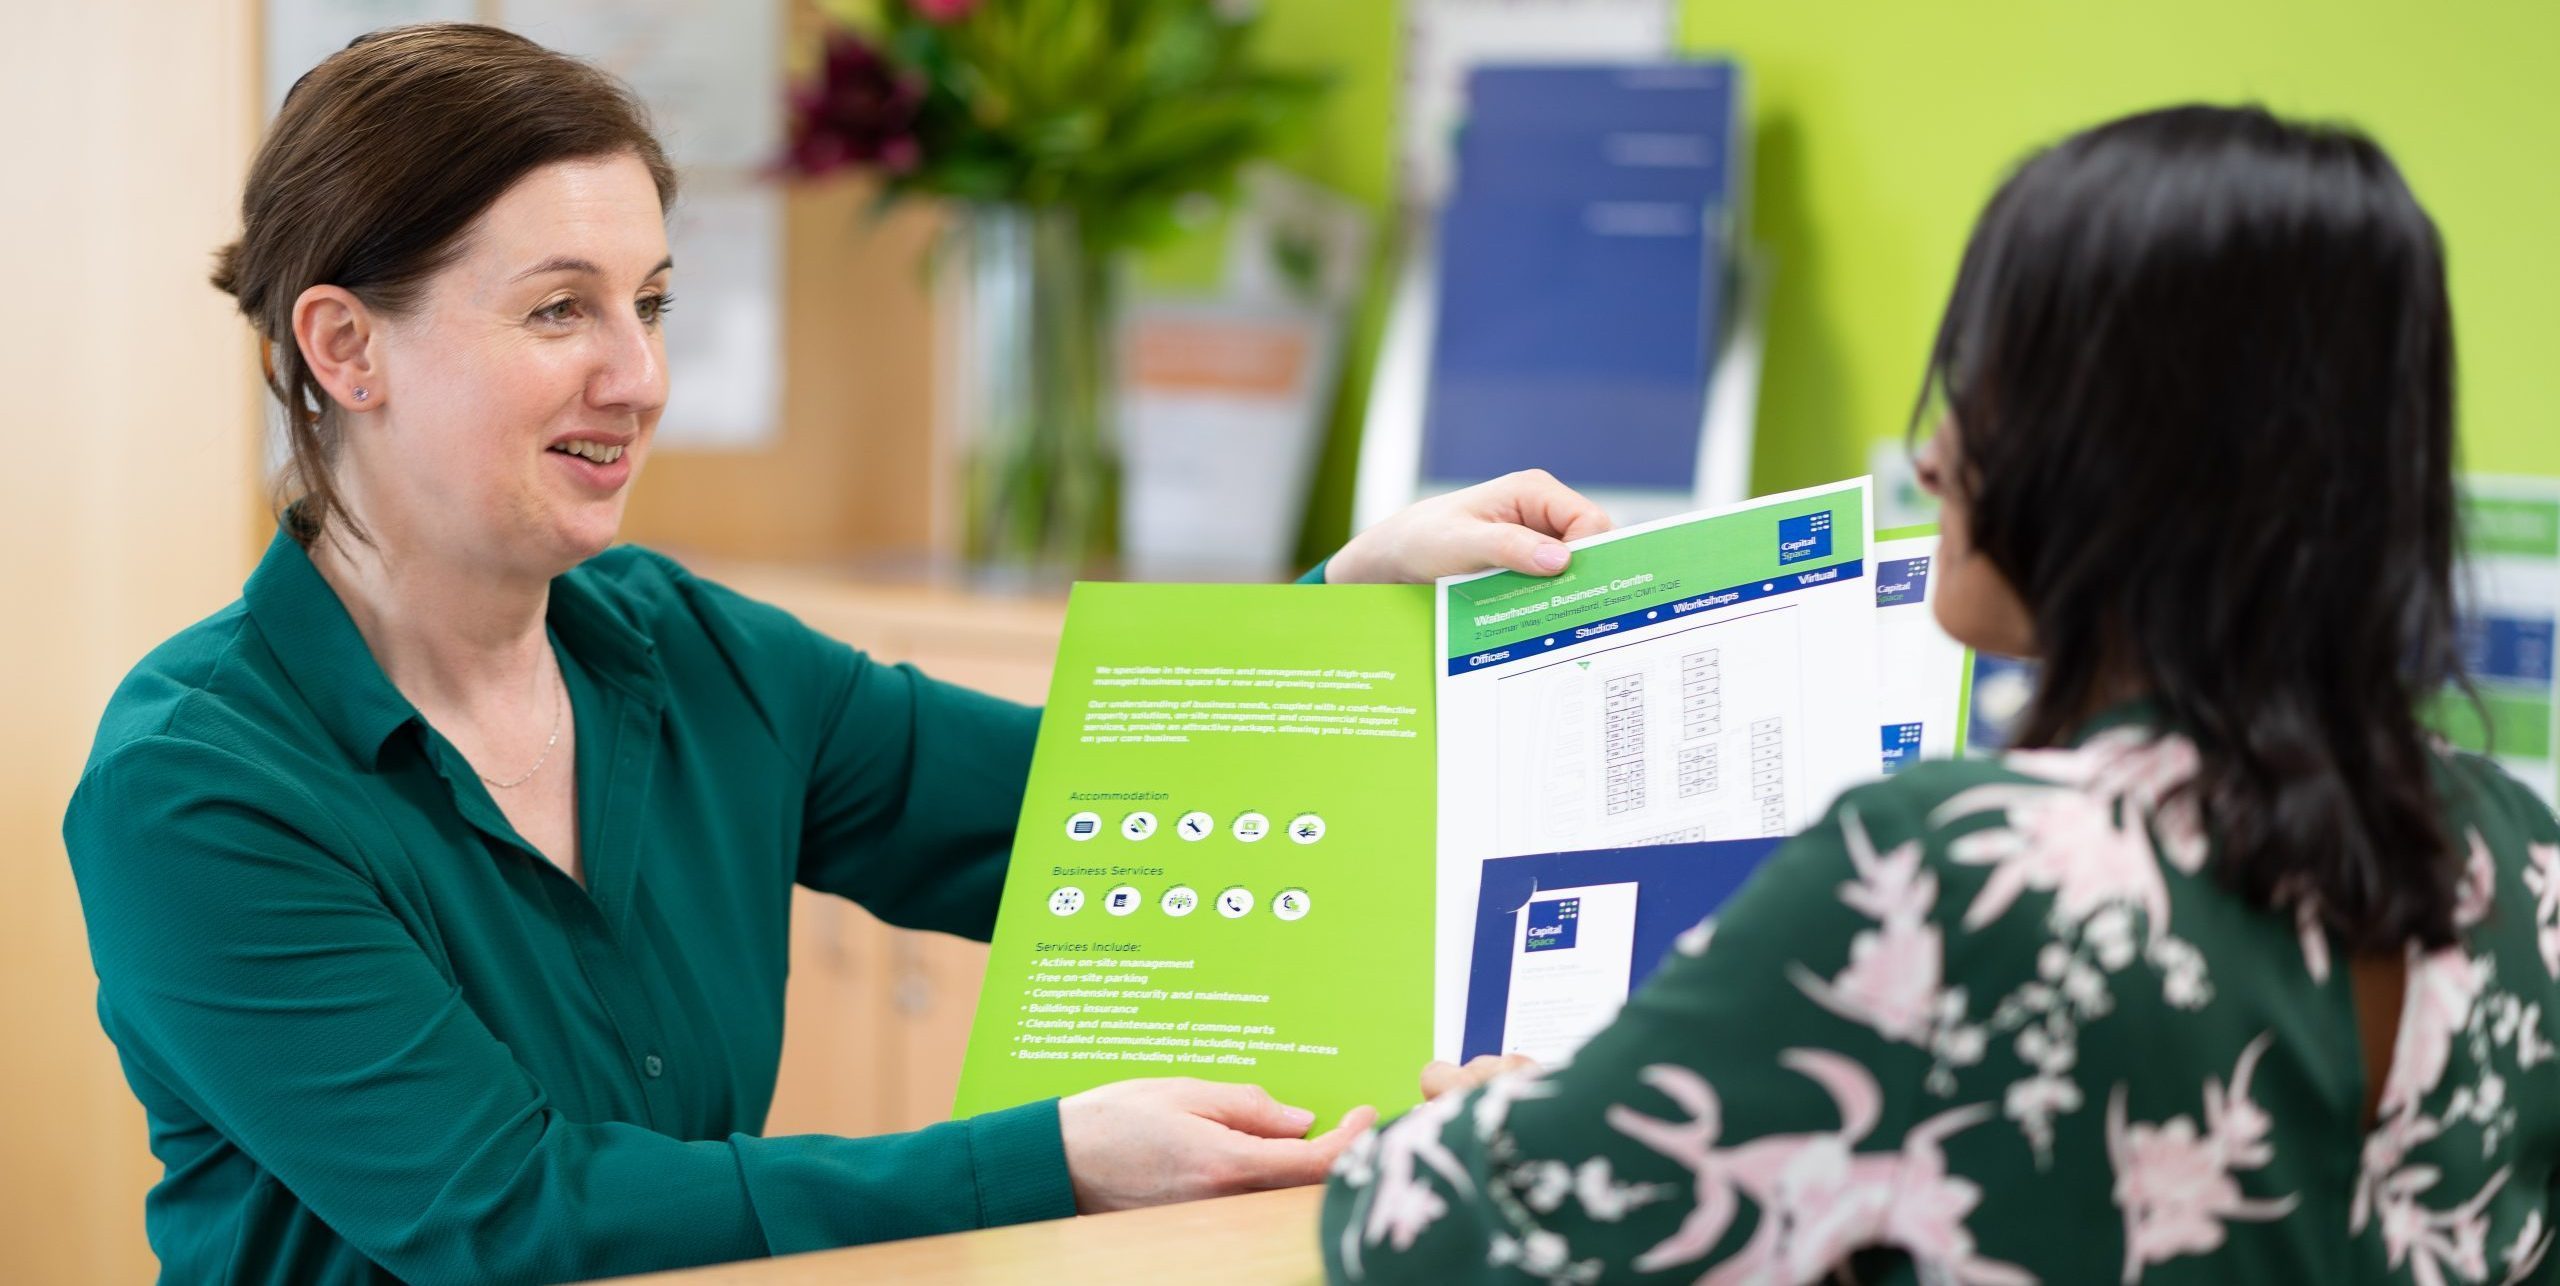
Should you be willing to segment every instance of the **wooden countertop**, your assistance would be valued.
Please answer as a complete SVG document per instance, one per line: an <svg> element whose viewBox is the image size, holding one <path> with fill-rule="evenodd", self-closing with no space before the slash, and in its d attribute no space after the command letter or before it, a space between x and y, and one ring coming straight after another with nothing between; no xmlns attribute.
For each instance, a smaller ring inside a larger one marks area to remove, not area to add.
<svg viewBox="0 0 2560 1286"><path fill-rule="evenodd" d="M895 1282L924 1286L973 1286L1035 1282L1045 1286L1136 1286L1213 1281L1240 1286L1310 1286L1323 1280L1317 1244L1317 1216L1324 1189L1312 1186L1142 1210L1074 1218L624 1279L656 1286L799 1286L804 1283Z"/></svg>

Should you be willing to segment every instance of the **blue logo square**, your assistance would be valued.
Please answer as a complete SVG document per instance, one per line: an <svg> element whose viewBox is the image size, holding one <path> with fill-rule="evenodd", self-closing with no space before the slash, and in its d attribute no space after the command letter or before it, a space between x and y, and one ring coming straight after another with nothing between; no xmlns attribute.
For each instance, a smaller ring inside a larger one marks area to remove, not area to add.
<svg viewBox="0 0 2560 1286"><path fill-rule="evenodd" d="M1827 557L1832 553L1832 515L1829 510L1780 520L1778 524L1778 561L1781 566L1811 559Z"/></svg>
<svg viewBox="0 0 2560 1286"><path fill-rule="evenodd" d="M1573 948L1577 940L1579 898L1563 898L1530 903L1525 948L1530 952Z"/></svg>
<svg viewBox="0 0 2560 1286"><path fill-rule="evenodd" d="M1931 560L1925 556L1911 559L1887 561L1877 566L1876 602L1879 607L1921 603L1925 601Z"/></svg>
<svg viewBox="0 0 2560 1286"><path fill-rule="evenodd" d="M1923 723L1913 722L1882 725L1882 770L1889 776L1917 761L1924 729Z"/></svg>

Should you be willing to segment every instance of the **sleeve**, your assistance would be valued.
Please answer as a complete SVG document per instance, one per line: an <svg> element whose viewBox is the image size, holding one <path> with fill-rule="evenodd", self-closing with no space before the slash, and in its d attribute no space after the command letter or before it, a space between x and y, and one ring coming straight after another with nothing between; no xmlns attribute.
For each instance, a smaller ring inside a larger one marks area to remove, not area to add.
<svg viewBox="0 0 2560 1286"><path fill-rule="evenodd" d="M827 639L834 657L825 687L833 690L834 714L822 725L810 777L797 879L805 885L853 899L890 924L987 940L991 935L1028 779L1040 711L933 679L908 665L884 666Z"/></svg>
<svg viewBox="0 0 2560 1286"><path fill-rule="evenodd" d="M1321 1244L1333 1282L1691 1282L1720 1265L1737 1280L1806 1280L1874 1238L1896 1167L1933 1150L1944 1121L1911 1131L1906 1122L1930 1063L1920 1048L1885 1038L1881 1029L1926 1016L1937 974L1917 816L1866 816L1846 798L1822 823L1783 846L1718 916L1687 933L1613 1021L1564 1067L1502 1077L1470 1094L1432 1101L1355 1143L1329 1180Z"/></svg>
<svg viewBox="0 0 2560 1286"><path fill-rule="evenodd" d="M64 825L99 981L101 1019L127 1059L254 1161L354 1247L401 1279L424 1282L581 1280L1072 1213L1054 1101L886 1138L674 1139L632 1124L567 1120L387 906L344 832L300 791L234 755L199 743L153 737L99 760L77 790Z"/></svg>
<svg viewBox="0 0 2560 1286"><path fill-rule="evenodd" d="M991 934L1026 787L1040 710L932 679L909 664L883 665L841 641L815 631L785 611L681 572L698 617L763 708L765 721L808 766L796 882L853 900L890 924L986 940Z"/></svg>

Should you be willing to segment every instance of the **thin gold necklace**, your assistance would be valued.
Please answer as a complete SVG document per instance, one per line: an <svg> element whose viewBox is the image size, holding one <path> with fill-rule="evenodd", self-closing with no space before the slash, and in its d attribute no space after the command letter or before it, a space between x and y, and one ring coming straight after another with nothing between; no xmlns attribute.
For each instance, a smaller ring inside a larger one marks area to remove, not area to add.
<svg viewBox="0 0 2560 1286"><path fill-rule="evenodd" d="M548 756L556 746L562 726L566 703L565 680L558 683L554 723L545 746L536 761L524 774L510 781L500 781L482 774L475 773L484 784L495 789L512 789L527 783L547 762Z"/></svg>

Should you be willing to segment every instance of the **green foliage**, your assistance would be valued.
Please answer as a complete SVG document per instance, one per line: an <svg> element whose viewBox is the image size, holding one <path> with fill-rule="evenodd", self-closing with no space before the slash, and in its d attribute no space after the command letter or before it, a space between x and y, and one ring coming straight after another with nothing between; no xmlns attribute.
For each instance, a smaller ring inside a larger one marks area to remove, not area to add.
<svg viewBox="0 0 2560 1286"><path fill-rule="evenodd" d="M921 159L888 179L890 191L1073 209L1091 242L1103 248L1148 242L1171 229L1178 204L1196 194L1227 195L1239 167L1282 146L1327 88L1327 78L1258 66L1251 49L1258 17L1216 0L983 0L956 18L937 20L910 0L886 0L870 27L886 60L920 78L923 92L914 128Z"/></svg>

